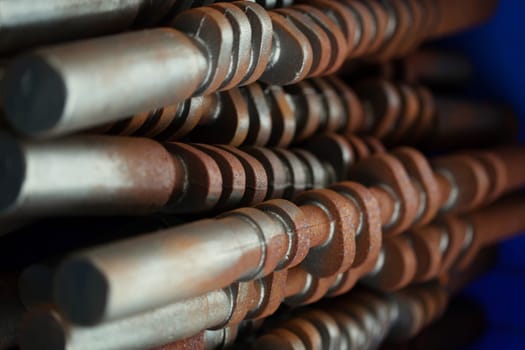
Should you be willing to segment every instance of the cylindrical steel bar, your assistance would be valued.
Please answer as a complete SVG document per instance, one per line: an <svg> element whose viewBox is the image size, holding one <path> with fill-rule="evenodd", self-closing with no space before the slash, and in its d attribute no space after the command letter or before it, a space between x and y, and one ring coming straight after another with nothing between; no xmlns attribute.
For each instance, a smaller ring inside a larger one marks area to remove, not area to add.
<svg viewBox="0 0 525 350"><path fill-rule="evenodd" d="M381 144L373 139L342 138L335 135L325 135L317 144L332 144L335 137L341 140L335 146L331 159L323 159L322 155L302 149L266 149L258 147L251 147L240 150L232 147L197 144L169 143L162 145L147 139L104 136L82 136L39 142L27 142L4 135L0 137L0 163L4 171L4 178L0 179L1 188L5 194L0 200L0 214L15 218L56 214L77 215L140 214L163 210L172 213L193 213L231 209L236 207L253 205L272 198L292 198L304 190L322 188L345 177L344 172L355 160L383 151ZM56 178L62 178L61 182L52 181Z"/></svg>
<svg viewBox="0 0 525 350"><path fill-rule="evenodd" d="M32 54L16 61L6 75L4 81L6 86L4 103L14 127L33 135L50 136L60 134L62 130L76 130L92 124L93 117L99 123L112 120L115 116L120 117L170 104L173 100L181 100L189 98L205 77L208 67L205 57L194 41L180 32L170 29L154 29L146 31L130 33L79 42L57 47L38 50Z"/></svg>
<svg viewBox="0 0 525 350"><path fill-rule="evenodd" d="M389 295L385 295L364 290L357 291L346 296L335 299L308 310L298 311L268 330L255 341L254 349L266 349L270 348L296 350L331 349L375 349L387 338L408 339L441 315L444 311L448 303L446 290L442 287L437 285L426 285L418 287L414 287Z"/></svg>
<svg viewBox="0 0 525 350"><path fill-rule="evenodd" d="M168 343L174 339L182 339L194 335L200 331L223 323L231 313L231 306L230 295L224 291L219 290L200 297L189 299L182 303L178 303L153 310L124 319L102 324L92 327L70 327L58 312L52 309L35 310L26 318L20 338L20 345L22 349L42 349L42 343L48 350L90 350L101 349L110 350L133 349L140 350L155 347Z"/></svg>
<svg viewBox="0 0 525 350"><path fill-rule="evenodd" d="M434 150L447 150L453 148L468 148L512 141L516 132L516 117L508 107L502 105L441 96L417 85L393 81L375 81L365 92L358 82L357 89L362 98L357 96L353 88L332 75L332 77L309 79L283 88L274 86L267 87L258 83L201 97L195 97L180 103L137 115L131 118L94 129L92 133L102 133L151 137L160 140L179 140L185 137L194 142L229 144L233 146L246 145L285 147L308 139L317 134L329 132L373 134L391 144L414 144ZM222 133L214 132L220 128Z"/></svg>
<svg viewBox="0 0 525 350"><path fill-rule="evenodd" d="M169 199L175 188L180 169L176 169L172 156L159 144L151 140L126 138L116 139L104 137L81 137L48 143L21 143L6 134L0 136L0 166L3 175L0 180L0 187L3 194L0 199L0 210L6 214L23 212L27 215L35 212L44 213L62 212L67 213L144 213L163 206Z"/></svg>
<svg viewBox="0 0 525 350"><path fill-rule="evenodd" d="M90 327L79 327L64 321L49 330L45 327L37 327L35 321L31 321L24 331L29 335L35 332L46 345L57 331L67 334L63 344L58 349L77 348L76 329L81 330L82 338L78 338L91 349L112 349L111 344L97 341L99 330L109 329L114 332L113 336L122 344L131 343L143 331L133 332L134 327L150 328L157 324L157 314L164 314L163 310L177 310L190 312L185 318L181 316L173 319L169 324L167 333L176 340L192 336L205 329L237 324L244 319L265 317L275 312L281 302L294 306L314 303L327 295L332 296L345 293L352 288L355 283L345 283L346 274L362 274L375 269L373 264L365 263L363 272L352 268L345 273L324 278L318 278L299 268L277 272L266 278L232 285L227 289L210 292L202 296L159 307L152 311L128 317L128 320L141 319L141 324L132 322L126 323L122 320L111 321ZM425 249L420 240L426 240L428 245L433 245L433 250L444 256L440 267L424 278L416 280L420 282L432 279L452 266L449 262L445 268L445 261L452 261L456 268L465 264L465 259L476 254L481 245L493 242L496 233L501 237L506 237L510 231L515 232L525 228L525 221L520 219L519 224L510 223L498 228L494 226L488 231L485 224L492 220L494 216L506 209L512 214L523 209L524 195L503 200L467 217L472 226L449 222L453 226L448 246L429 237L431 225L422 231L419 239L414 235L410 236L414 245L407 245L402 249L397 246L401 255L394 257L387 249L383 266L389 265L389 272L399 268L410 280L420 272L419 267L416 274L408 273L400 259L411 250L416 250L414 263L427 270L429 265L425 261ZM434 317L442 312L444 294L421 295L416 303L404 304L413 293L404 291L394 298L395 310L388 312L374 308L374 312L385 323L392 314L396 317L401 310L410 311L410 317L391 321L393 329L392 337L397 339L411 336L417 331L419 322L427 323ZM216 300L208 304L203 313L191 312L195 306L194 300ZM491 241L483 242L482 234L492 231ZM365 297L359 294L350 298L354 302L358 302ZM202 344L202 336L192 340L191 343ZM377 261L378 255L374 254L369 261ZM472 232L472 240L467 240L468 232ZM117 328L117 324L127 324L125 328ZM157 335L161 341L166 341L164 335ZM217 318L210 318L209 314L221 316ZM390 239L384 242L392 247ZM431 301L435 296L440 303ZM388 332L381 332L383 338ZM180 304L188 304L185 309ZM220 299L215 298L217 294L221 295ZM35 316L42 313L32 312ZM153 340L146 338L148 342Z"/></svg>
<svg viewBox="0 0 525 350"><path fill-rule="evenodd" d="M286 236L276 223L270 222L272 226L263 231L268 237L261 237L260 229L244 217L235 215L221 219L180 226L176 235L171 234L171 230L160 231L153 236L147 235L133 240L121 247L122 253L115 251L115 247L111 245L99 248L96 252L86 252L79 255L58 271L57 277L58 281L64 281L56 291L56 297L69 314L73 315L76 322L88 324L104 319L113 319L150 309L174 300L179 300L191 297L213 289L218 285L226 286L232 281L243 277L248 278L257 276L266 262L267 254L283 256L285 251L266 252L264 240L273 245L279 241L286 240ZM148 291L148 297L144 298L140 288L130 288L134 280L141 285L157 286ZM133 251L124 265L118 257ZM141 275L140 282L129 277ZM78 303L83 299L93 301L89 303ZM197 283L188 283L189 275L193 280ZM140 242L134 249L133 244ZM287 248L284 243L281 250Z"/></svg>
<svg viewBox="0 0 525 350"><path fill-rule="evenodd" d="M383 261L378 261L373 272L365 278L366 282L382 290L397 290L413 282L425 282L436 278L452 269L464 269L474 258L483 247L496 243L520 233L525 229L525 218L522 214L525 204L525 197L521 194L504 198L486 207L460 217L449 216L442 220L417 230L413 230L402 236L384 241ZM403 261L400 256L414 256L411 260ZM393 245L397 246L399 250L384 249ZM407 240L410 244L401 244Z"/></svg>
<svg viewBox="0 0 525 350"><path fill-rule="evenodd" d="M93 118L108 122L180 101L193 95L202 95L260 79L269 84L281 85L294 83L309 77L333 73L361 42L354 37L361 30L372 31L380 44L376 57L383 59L404 51L403 41L414 45L431 33L429 21L419 23L428 30L418 30L415 36L410 28L410 10L399 0L389 0L374 3L385 16L382 20L376 16L376 26L355 19L364 16L371 22L373 17L357 13L351 3L332 4L322 1L313 1L312 5L293 6L268 12L258 5L249 1L203 7L190 10L176 17L171 24L176 29L164 28L123 34L37 50L15 61L6 74L5 82L6 112L13 125L26 134L43 137L81 129ZM486 12L469 11L456 21L469 23L485 18ZM444 8L425 9L429 13L436 10L441 33L448 29ZM370 53L375 53L371 41L366 46ZM365 7L361 11L373 11ZM450 8L458 6L451 2Z"/></svg>
<svg viewBox="0 0 525 350"><path fill-rule="evenodd" d="M293 262L292 267L303 260L302 266L317 277L328 277L347 270L356 262L363 263L369 253L370 242L377 243L379 232L378 224L383 223L383 233L390 235L398 234L411 226L427 223L441 210L463 211L477 207L510 188L504 185L489 193L490 182L496 183L504 168L500 169L492 161L479 162L483 157L463 154L435 159L434 165L438 172L447 174L444 178L453 190L444 198L440 193L440 188L434 181L432 170L422 155L406 148L389 154L368 157L352 168L351 175L371 185L389 189L390 195L378 197L381 201L390 200L396 208L391 218L380 219L380 209L372 194L362 186L350 182L333 186L331 190L306 191L295 200L298 205L315 205L323 210L303 212L301 207L284 200L261 205L256 209L241 209L214 220L201 221L146 236L85 251L65 261L57 276L56 282L57 300L73 321L88 324L123 316L228 285L238 280L264 276ZM145 301L141 287L146 279L157 286ZM78 279L95 281L98 287L91 291L84 288ZM388 248L399 256L407 244L402 241ZM320 236L318 230L324 230L331 221L329 234ZM360 212L364 214L366 225L356 222ZM83 295L89 303L78 303L78 295ZM410 256L401 256L408 265ZM203 253L208 257L204 260L197 258ZM185 283L190 278L199 282ZM124 267L129 273L121 273ZM122 259L127 262L122 267Z"/></svg>

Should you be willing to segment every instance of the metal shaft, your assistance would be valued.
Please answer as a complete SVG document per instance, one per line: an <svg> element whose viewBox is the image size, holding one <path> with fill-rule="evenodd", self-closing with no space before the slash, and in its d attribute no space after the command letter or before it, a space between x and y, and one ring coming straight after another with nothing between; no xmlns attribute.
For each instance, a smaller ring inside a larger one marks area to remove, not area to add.
<svg viewBox="0 0 525 350"><path fill-rule="evenodd" d="M194 335L200 331L222 323L229 317L230 309L223 305L230 305L229 296L226 292L218 291L203 296L187 300L183 303L177 303L128 318L92 327L69 327L67 323L57 311L50 309L35 310L26 320L20 343L21 349L41 349L43 343L48 350L87 350L104 349L109 350L134 349L139 350L155 347L168 343L174 339L183 339ZM192 319L187 315L201 315Z"/></svg>
<svg viewBox="0 0 525 350"><path fill-rule="evenodd" d="M191 9L174 18L171 24L175 29L166 28L128 33L37 50L16 60L5 75L6 114L16 129L33 136L48 137L81 129L90 123L86 121L95 118L102 123L122 119L127 116L175 103L194 95L205 95L221 89L247 84L259 79L267 83L281 85L295 83L308 77L332 74L349 55L358 56L379 52L375 58L386 59L405 51L433 33L436 23L442 33L448 26L444 10L438 6L417 7L414 0L409 0L410 6L399 0L374 2L375 7L359 6L349 2L335 4L322 0L315 0L306 5L291 6L285 9L267 11L255 3L243 1ZM419 21L420 30L412 32L411 10L432 17L437 21ZM486 18L486 12L468 11L461 19L469 23ZM452 2L447 9L456 5Z"/></svg>
<svg viewBox="0 0 525 350"><path fill-rule="evenodd" d="M448 296L443 287L435 285L413 287L391 295L383 295L365 290L351 293L347 296L339 298L307 311L300 311L271 329L257 339L253 349L265 349L272 348L296 350L309 349L376 349L389 335L398 339L407 339L416 334L423 328L442 315L448 304Z"/></svg>
<svg viewBox="0 0 525 350"><path fill-rule="evenodd" d="M411 144L439 150L489 145L512 140L516 129L516 117L506 106L441 96L416 83L410 83L381 79L370 79L349 85L336 77L330 77L309 79L285 87L268 86L258 83L205 96L192 98L183 102L137 115L128 119L96 128L91 132L124 135L142 136L171 141L187 138L195 142L227 144L232 146L249 145L286 147L294 143L303 142L317 134L329 132L371 134L389 144Z"/></svg>
<svg viewBox="0 0 525 350"><path fill-rule="evenodd" d="M3 194L0 199L0 209L4 214L25 215L62 212L67 213L140 213L150 212L152 208L159 208L167 202L176 185L180 170L176 169L171 155L159 144L151 140L126 138L116 139L104 137L81 137L48 143L22 143L3 133L0 138L2 178L0 180L0 187Z"/></svg>
<svg viewBox="0 0 525 350"><path fill-rule="evenodd" d="M92 118L101 124L110 116L124 116L169 104L175 100L182 100L191 96L208 70L208 64L202 52L191 38L175 30L169 29L153 29L148 31L129 33L49 48L42 49L15 62L5 77L5 83L10 86L6 92L5 106L12 118L13 125L17 128L26 130L29 134L56 135L66 130L72 130L92 125Z"/></svg>
<svg viewBox="0 0 525 350"><path fill-rule="evenodd" d="M356 265L343 273L321 278L312 275L299 267L272 273L267 278L235 284L224 290L216 290L199 297L183 300L119 320L111 321L89 327L73 326L51 310L33 311L23 330L30 350L39 339L45 344L58 337L64 340L57 349L75 349L83 346L93 349L113 349L115 343L124 348L138 343L143 347L162 344L174 339L181 339L195 335L205 329L235 325L245 319L257 319L264 318L274 313L282 302L294 306L314 303L327 296L343 295L353 288L357 279L371 271L376 283L381 274L382 282L374 285L382 289L400 289L410 282L424 282L455 269L462 269L471 262L482 246L516 233L525 227L524 220L514 221L498 227L490 224L494 217L507 210L509 219L522 210L525 202L523 194L500 201L461 219L447 219L449 229L439 231L449 236L447 247L437 242L431 233L435 226L431 225L410 234L411 244L401 245L388 238L384 243L383 257L379 258L378 250L370 255L364 263ZM417 319L402 319L392 323L395 339L410 337L420 328ZM173 310L178 314L158 332L158 324ZM435 304L427 304L429 298L422 298L425 313L437 311ZM395 305L396 309L408 307L417 316L420 311L412 304ZM382 260L388 271L377 272L374 263ZM391 286L398 273L405 275L404 283ZM428 263L428 253L427 249L432 251L430 260L442 253L437 263ZM114 343L100 341L102 334L113 337ZM192 344L200 344L205 340L200 336L189 340ZM412 256L412 267L407 266L405 256ZM398 302L402 302L408 294L401 291ZM352 297L353 301L361 302L361 298ZM152 328L156 331L150 334L148 330ZM422 318L428 321L430 314ZM57 332L63 332L62 336L57 336ZM383 338L388 332L382 332ZM369 284L371 276L367 276Z"/></svg>
<svg viewBox="0 0 525 350"><path fill-rule="evenodd" d="M511 189L503 182L489 191L490 184L497 184L505 172L512 173L515 167L512 163L500 163L494 154L467 155L463 153L434 160L435 174L421 155L412 151L395 152L395 157L386 154L367 157L352 168L351 176L373 185L371 192L360 185L348 182L333 186L328 190L306 191L295 200L296 204L282 200L231 212L213 220L199 221L138 238L112 244L79 253L64 262L56 277L56 300L72 320L81 324L91 324L128 315L226 286L236 281L265 276L277 269L302 263L303 267L317 277L326 277L348 270L354 262L362 263L381 239L381 223L384 235L397 235L410 227L424 225L437 215L438 210L462 212L477 207ZM141 287L146 282L157 287L146 295ZM92 280L92 290L86 289L81 281ZM77 303L81 294L89 302ZM420 184L415 185L406 171ZM188 285L188 279L196 282Z"/></svg>
<svg viewBox="0 0 525 350"><path fill-rule="evenodd" d="M1 186L5 194L0 201L0 211L3 215L19 218L54 214L79 215L143 214L161 210L173 213L193 213L214 211L252 205L274 198L291 198L305 190L324 187L333 182L344 179L347 169L358 160L384 151L382 144L372 138L358 138L350 136L325 135L303 149L268 149L257 147L248 147L241 150L232 147L200 144L168 143L162 145L152 140L137 138L102 136L80 136L41 142L16 140L4 134L0 139L0 160L5 168ZM322 144L333 152L328 159L320 148Z"/></svg>

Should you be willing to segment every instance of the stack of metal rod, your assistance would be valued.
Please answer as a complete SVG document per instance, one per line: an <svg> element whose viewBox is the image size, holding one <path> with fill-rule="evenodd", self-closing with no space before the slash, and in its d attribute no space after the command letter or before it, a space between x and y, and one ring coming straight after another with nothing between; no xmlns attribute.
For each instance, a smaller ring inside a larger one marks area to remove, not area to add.
<svg viewBox="0 0 525 350"><path fill-rule="evenodd" d="M474 71L465 56L420 47L426 42L487 21L498 1L400 0L209 1L111 0L0 0L1 106L0 149L0 348L75 350L159 349L376 349L383 343L410 339L443 315L460 278L487 248L525 229L525 194L525 148L516 143L516 119L511 108L501 102L468 99L463 91Z"/></svg>

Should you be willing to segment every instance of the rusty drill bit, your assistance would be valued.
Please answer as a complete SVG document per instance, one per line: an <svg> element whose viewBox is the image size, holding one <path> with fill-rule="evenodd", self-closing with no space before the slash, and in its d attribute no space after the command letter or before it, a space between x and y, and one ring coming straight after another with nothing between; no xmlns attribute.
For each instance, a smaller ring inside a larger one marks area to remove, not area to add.
<svg viewBox="0 0 525 350"><path fill-rule="evenodd" d="M204 329L228 327L239 324L244 319L258 319L265 318L274 313L282 302L294 306L314 303L326 296L334 296L347 293L353 286L341 284L341 275L336 274L325 278L317 278L301 268L297 267L276 272L262 279L238 283L226 288L157 308L119 320L111 321L89 327L80 327L70 324L54 311L32 311L29 321L23 328L28 350L37 344L34 339L39 339L45 344L56 338L63 339L56 349L111 349L121 347L141 348L163 344L173 339L182 339L196 335ZM414 335L420 328L442 313L446 297L443 293L421 293L417 286L409 291L398 292L393 299L396 312L389 313L373 307L375 315L385 323L391 324L386 331L373 332L382 339L391 330L390 338L396 340L405 339ZM496 240L520 232L525 226L525 220L516 218L516 214L521 212L525 203L524 196L520 195L508 198L470 215L472 226L473 237L483 237L470 240L491 244ZM481 244L472 244L469 248L460 244L452 260L455 266L463 267ZM513 218L510 223L502 226L485 225L503 212L505 218ZM370 302L375 297L352 294L348 299L352 303ZM361 313L358 319L368 334L374 330ZM202 344L202 333L189 341L193 344ZM369 345L377 343L373 337L359 337ZM346 306L336 303L334 309L338 312L347 310ZM400 311L406 316L389 321L389 315L399 316ZM377 248L370 261L377 261ZM100 342L105 337L110 337L112 342ZM337 325L343 320L338 315L335 320ZM373 270L373 265L366 263L368 269ZM468 249L468 253L461 252L461 248ZM395 264L398 262L392 259L388 263ZM367 310L360 306L353 314L359 310ZM336 343L342 339L329 340ZM140 327L141 331L135 331L135 327ZM159 323L166 326L159 328ZM55 336L61 331L61 336ZM377 246L381 243L373 243Z"/></svg>
<svg viewBox="0 0 525 350"><path fill-rule="evenodd" d="M79 324L91 324L128 315L226 286L236 281L266 276L275 270L300 264L316 277L332 276L349 269L355 263L362 263L381 236L380 224L385 235L396 235L411 227L418 227L428 223L439 212L465 212L493 200L502 193L517 189L525 183L521 147L516 147L497 151L472 154L458 154L434 159L431 166L420 153L411 149L402 149L365 158L350 168L349 177L369 185L370 190L356 183L346 182L326 190L305 191L294 200L296 204L283 200L261 204L254 208L246 208L224 214L213 220L203 220L144 236L80 252L64 262L56 277L56 299L70 319ZM148 298L144 300L142 288L146 280L156 288L147 291ZM77 280L81 274L83 281L92 281L93 289L88 291ZM188 277L196 282L188 285ZM126 262L125 266L119 263L123 258ZM78 299L90 302L79 303ZM197 258L204 255L207 259Z"/></svg>
<svg viewBox="0 0 525 350"><path fill-rule="evenodd" d="M50 349L80 349L105 350L126 348L137 349L162 345L173 339L185 339L197 335L197 339L190 339L190 343L202 341L200 331L209 328L229 327L239 324L244 318L264 318L275 312L281 301L282 293L293 293L293 288L288 291L284 284L287 272L283 271L263 280L244 283L222 290L211 292L205 295L138 314L125 319L117 320L90 327L79 327L71 324L55 310L49 307L32 310L22 326L23 340L21 345L23 349L37 348L39 343ZM109 343L105 338L112 339ZM138 332L137 327L143 329Z"/></svg>
<svg viewBox="0 0 525 350"><path fill-rule="evenodd" d="M109 213L129 211L135 213L147 212L166 203L175 188L180 171L175 165L169 152L158 143L145 139L83 138L63 140L56 143L23 145L4 133L1 138L2 193L0 208L6 213L10 212L12 208L23 207L27 214L47 208L54 210L60 208L66 211L89 212L98 207L102 211Z"/></svg>
<svg viewBox="0 0 525 350"><path fill-rule="evenodd" d="M257 83L200 97L195 97L180 103L141 114L122 121L97 128L92 132L125 135L133 135L150 137L161 140L178 140L187 135L195 142L226 144L233 146L248 145L285 147L308 138L317 133L330 132L356 132L360 130L364 121L362 107L353 91L335 76L311 79L287 86L267 86ZM222 133L216 133L219 128Z"/></svg>
<svg viewBox="0 0 525 350"><path fill-rule="evenodd" d="M372 274L366 277L366 282L385 291L397 290L411 283L419 283L434 279L453 269L463 269L469 265L483 247L494 244L505 239L507 235L514 235L524 228L524 220L520 214L525 210L525 202L523 196L511 196L487 207L461 217L447 216L439 222L391 239L393 241L405 240L410 244L402 244L386 239L384 249L389 245L395 245L399 247L398 252L384 250L384 257L380 259ZM399 255L406 258L399 260Z"/></svg>
<svg viewBox="0 0 525 350"><path fill-rule="evenodd" d="M125 120L95 129L94 133L102 133L151 137L160 140L177 140L186 136L194 142L229 144L233 146L248 145L286 147L293 143L301 142L319 133L328 132L373 134L391 144L417 144L439 150L455 147L487 146L493 143L510 140L515 132L515 116L506 108L486 103L477 103L440 96L432 93L423 86L380 80L364 82L356 86L360 99L352 88L335 77L309 79L285 87L261 85L257 83L202 97L195 97L178 104L140 114Z"/></svg>
<svg viewBox="0 0 525 350"><path fill-rule="evenodd" d="M145 139L105 136L81 136L42 142L21 142L5 134L1 139L0 148L4 154L0 157L5 169L3 181L4 194L0 203L0 212L11 217L38 216L55 213L87 215L96 214L142 214L160 210L172 213L194 213L252 205L273 198L291 198L305 190L325 187L329 184L344 179L346 171L356 160L384 151L382 145L373 138L360 139L352 136L327 135L315 139L315 145L306 145L306 149L269 149L258 147L248 147L241 150L228 146L216 146L200 144L168 143L162 145L152 140ZM327 158L319 148L330 149L331 155ZM62 182L55 182L54 178L61 178Z"/></svg>
<svg viewBox="0 0 525 350"><path fill-rule="evenodd" d="M228 316L228 312L222 313L224 309L223 305L230 303L228 293L219 291L215 293L209 293L205 296L187 300L185 303L172 304L171 307L165 307L133 317L93 327L70 327L66 319L61 316L59 312L52 308L37 309L29 314L22 326L23 332L20 345L22 349L40 349L42 344L48 349L77 349L141 349L164 345L172 339L174 333L180 340L194 335L200 330L210 328L214 325L220 325ZM189 323L188 317L192 314L207 317L197 317ZM209 308L214 311L208 312Z"/></svg>
<svg viewBox="0 0 525 350"><path fill-rule="evenodd" d="M513 113L506 107L493 104L475 102L436 95L423 85L412 85L400 82L395 83L384 79L368 79L357 83L354 87L365 112L365 124L364 131L390 144L417 144L427 148L440 149L478 145L483 142L487 145L514 139L517 121Z"/></svg>
<svg viewBox="0 0 525 350"><path fill-rule="evenodd" d="M309 77L329 74L341 66L347 56L375 53L382 59L405 50L405 46L415 45L424 38L434 33L435 25L443 32L452 24L445 20L445 9L437 5L438 0L424 1L430 6L418 6L416 1L387 0L362 3L350 1L339 3L322 0L313 0L307 5L297 5L268 12L254 2L220 3L185 11L174 18L170 25L176 29L164 28L128 33L37 50L16 60L6 73L5 88L6 115L17 130L33 136L50 137L82 129L95 117L100 123L113 121L183 100L191 96L208 94L214 91L247 84L259 79L269 84L280 85L294 83ZM411 14L413 10L436 18L418 22L422 27L417 31L411 30ZM485 12L466 11L461 21L471 23L487 17ZM446 9L447 14L459 5L450 3Z"/></svg>
<svg viewBox="0 0 525 350"><path fill-rule="evenodd" d="M278 326L273 328L257 339L254 345L254 349L266 349L270 348L285 349L303 349L307 350L320 349L376 349L388 336L408 338L414 335L442 314L447 305L447 293L443 288L437 285L429 285L420 287L413 287L395 294L385 295L361 290L325 303L307 310L301 310Z"/></svg>

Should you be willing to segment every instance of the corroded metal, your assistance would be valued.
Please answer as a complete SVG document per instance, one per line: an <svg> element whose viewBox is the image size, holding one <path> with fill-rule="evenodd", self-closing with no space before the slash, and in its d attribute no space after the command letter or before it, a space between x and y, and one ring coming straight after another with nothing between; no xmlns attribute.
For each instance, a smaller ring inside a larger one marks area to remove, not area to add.
<svg viewBox="0 0 525 350"><path fill-rule="evenodd" d="M94 117L101 123L113 121L183 100L191 96L208 94L218 90L251 83L258 79L266 83L279 85L295 83L306 78L333 73L348 56L365 56L376 59L387 59L409 51L427 37L453 30L466 23L472 24L487 17L490 11L466 11L453 22L449 21L449 13L463 5L452 1L444 8L438 0L424 1L421 7L416 0L386 0L361 3L350 1L335 3L323 0L312 0L303 4L270 11L253 2L220 3L188 10L175 17L168 27L127 33L39 49L16 60L7 71L5 77L5 96L7 117L16 129L33 136L50 137L81 129Z"/></svg>
<svg viewBox="0 0 525 350"><path fill-rule="evenodd" d="M439 212L465 212L492 201L502 193L517 189L524 184L523 172L516 172L524 162L519 160L523 155L519 147L492 152L464 153L433 159L432 165L417 151L406 148L365 158L350 168L348 176L372 187L366 188L361 184L349 182L333 185L328 189L307 191L298 196L294 203L283 200L273 201L223 214L215 219L202 220L137 238L81 252L68 259L59 270L56 281L57 301L72 320L83 325L122 317L229 285L234 282L267 276L276 270L293 267L299 264L316 277L329 277L367 263L370 256L378 257L382 234L388 236L398 235L410 227L420 227L429 222ZM86 290L78 278L93 280L94 289ZM146 291L142 289L145 279L156 288ZM118 264L124 258L126 265ZM78 299L90 301L79 303ZM194 283L186 283L190 278Z"/></svg>
<svg viewBox="0 0 525 350"><path fill-rule="evenodd" d="M246 145L286 147L293 143L303 142L314 135L325 132L354 133L373 135L390 144L412 144L439 150L463 147L484 146L512 140L516 131L516 118L507 106L448 97L433 93L423 85L383 79L370 79L349 85L336 77L332 77L308 79L288 86L267 86L257 83L201 97L195 97L180 103L137 115L131 118L96 128L91 132L124 135L142 136L163 140L180 140L185 138L197 142L228 144L233 146Z"/></svg>
<svg viewBox="0 0 525 350"><path fill-rule="evenodd" d="M386 295L363 290L324 303L306 311L300 311L280 324L272 328L257 339L254 345L253 349L291 349L295 350L332 349L375 349L387 338L408 339L442 315L448 303L448 296L446 290L437 284L418 287L414 287L392 294Z"/></svg>
<svg viewBox="0 0 525 350"><path fill-rule="evenodd" d="M21 218L54 214L79 215L145 214L161 210L170 213L196 213L230 209L241 206L253 205L272 198L293 198L301 191L323 187L345 178L348 168L358 160L384 151L382 144L373 138L360 138L328 134L313 140L314 144L306 145L304 149L287 150L279 148L246 147L241 150L230 146L217 146L202 144L169 143L161 144L150 139L106 136L79 136L42 142L22 141L5 134L0 137L0 163L4 170L0 185L3 195L0 199L0 212L5 216ZM323 149L332 151L330 158L324 158Z"/></svg>
<svg viewBox="0 0 525 350"><path fill-rule="evenodd" d="M274 313L282 302L291 306L295 306L315 303L324 297L345 294L354 286L358 270L351 268L347 272L320 278L306 271L303 266L275 272L262 279L237 283L226 288L157 308L119 320L111 321L88 327L81 327L71 324L57 312L49 309L35 310L30 314L22 330L24 336L23 349L36 349L39 341L45 344L53 345L52 349L96 349L143 348L168 343L174 339L186 339L169 344L175 349L191 345L200 348L214 340L213 344L221 346L229 333L225 330L207 338L202 330L221 328L229 329L244 320L265 318ZM412 287L385 296L376 292L370 293L356 292L340 298L323 302L319 308L302 312L280 325L286 331L270 332L258 340L257 346L272 344L300 349L316 349L319 344L335 349L344 348L350 345L373 349L387 337L391 340L398 341L409 338L442 314L447 303L448 295L444 288L434 283L426 286ZM423 282L450 271L465 269L480 248L517 233L525 228L525 220L519 217L525 206L524 195L514 195L456 220L456 227L450 237L448 246L435 244L432 235L419 239L435 245L431 250L443 252L442 265L422 278L416 278L432 264L428 264L426 254L420 243L414 242L413 246L417 270L412 274L400 264L403 256L384 255L385 263L394 265L417 282ZM374 265L365 264L373 276L377 276ZM429 233L435 226L430 225L424 233ZM376 252L371 262L380 260ZM355 280L348 284L348 274ZM496 216L500 220L498 225L494 224ZM54 339L60 339L60 343L52 343ZM113 341L100 341L107 337ZM461 241L459 245L453 241Z"/></svg>

